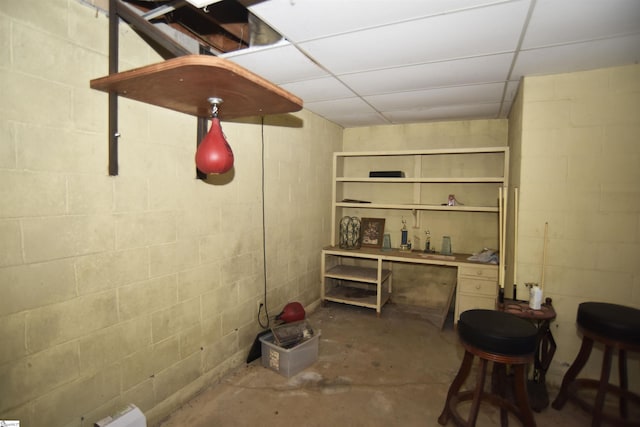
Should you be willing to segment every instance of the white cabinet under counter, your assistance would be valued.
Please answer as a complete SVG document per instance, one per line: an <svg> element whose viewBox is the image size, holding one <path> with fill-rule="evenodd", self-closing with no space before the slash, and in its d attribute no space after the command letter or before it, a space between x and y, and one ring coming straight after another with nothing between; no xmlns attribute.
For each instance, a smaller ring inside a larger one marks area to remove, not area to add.
<svg viewBox="0 0 640 427"><path fill-rule="evenodd" d="M462 312L472 309L495 309L498 290L498 270L497 265L476 265L470 266L467 265L458 267L458 279L455 309L455 323Z"/></svg>

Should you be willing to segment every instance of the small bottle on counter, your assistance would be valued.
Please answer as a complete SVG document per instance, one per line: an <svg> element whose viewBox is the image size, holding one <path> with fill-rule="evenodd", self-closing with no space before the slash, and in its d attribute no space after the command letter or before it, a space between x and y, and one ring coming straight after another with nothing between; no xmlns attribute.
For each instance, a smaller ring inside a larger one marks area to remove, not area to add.
<svg viewBox="0 0 640 427"><path fill-rule="evenodd" d="M529 307L534 310L539 310L541 309L542 301L542 291L538 284L533 284L533 286L531 286L530 292L530 296Z"/></svg>

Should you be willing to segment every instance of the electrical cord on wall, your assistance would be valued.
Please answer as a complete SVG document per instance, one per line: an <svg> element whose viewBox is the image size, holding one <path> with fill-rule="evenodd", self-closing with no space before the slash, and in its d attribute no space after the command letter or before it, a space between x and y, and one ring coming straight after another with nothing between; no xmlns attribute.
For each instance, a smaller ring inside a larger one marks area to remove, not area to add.
<svg viewBox="0 0 640 427"><path fill-rule="evenodd" d="M263 264L264 286L264 299L262 304L260 304L258 311L258 323L264 330L270 327L270 321L267 306L267 269L266 246L266 231L265 198L265 164L264 141L264 115L261 118L261 181L262 203L262 217L263 251ZM261 314L263 307L266 319L266 325L262 323Z"/></svg>

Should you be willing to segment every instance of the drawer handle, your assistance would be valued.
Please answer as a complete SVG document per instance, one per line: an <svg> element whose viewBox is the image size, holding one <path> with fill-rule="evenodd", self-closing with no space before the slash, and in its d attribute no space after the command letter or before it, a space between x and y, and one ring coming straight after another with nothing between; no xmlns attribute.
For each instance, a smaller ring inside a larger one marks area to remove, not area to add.
<svg viewBox="0 0 640 427"><path fill-rule="evenodd" d="M482 287L481 286L480 284L476 284L475 288L478 290Z"/></svg>

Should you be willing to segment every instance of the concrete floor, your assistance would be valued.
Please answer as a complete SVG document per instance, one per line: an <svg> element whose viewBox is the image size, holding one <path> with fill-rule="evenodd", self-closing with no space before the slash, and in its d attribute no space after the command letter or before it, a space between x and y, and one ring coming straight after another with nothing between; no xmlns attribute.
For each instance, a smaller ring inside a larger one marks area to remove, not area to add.
<svg viewBox="0 0 640 427"><path fill-rule="evenodd" d="M442 331L426 320L424 313L393 304L384 307L379 319L373 310L333 303L307 315L315 331L321 330L318 362L289 379L262 366L260 359L238 369L224 378L220 383L195 398L162 423L161 427L262 426L406 426L437 426L437 419L442 409L448 388L458 370L463 354L450 318ZM538 426L558 426L567 427L590 425L590 418L569 401L561 412L549 407L535 415ZM487 403L482 404L477 426L499 426L499 412ZM557 390L549 390L550 398L555 398ZM469 380L476 381L473 370ZM514 419L511 425L520 425Z"/></svg>

